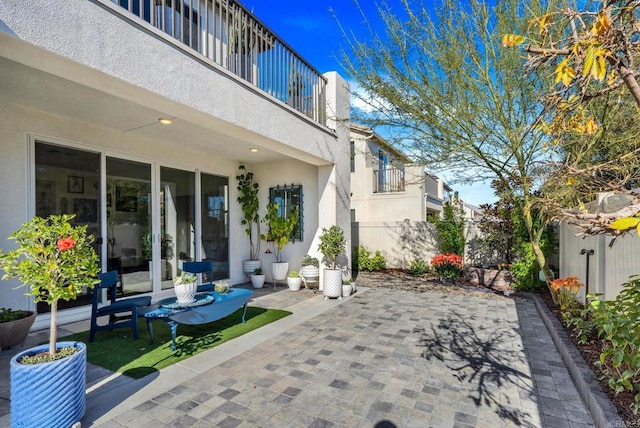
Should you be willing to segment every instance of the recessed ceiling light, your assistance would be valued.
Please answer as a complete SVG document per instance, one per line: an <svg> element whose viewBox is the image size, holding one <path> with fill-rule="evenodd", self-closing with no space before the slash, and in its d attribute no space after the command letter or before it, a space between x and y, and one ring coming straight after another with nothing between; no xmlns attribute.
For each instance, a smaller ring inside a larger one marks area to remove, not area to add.
<svg viewBox="0 0 640 428"><path fill-rule="evenodd" d="M166 124L164 125L172 124L172 119L168 118L160 118L158 119L161 124Z"/></svg>
<svg viewBox="0 0 640 428"><path fill-rule="evenodd" d="M255 152L254 153L259 151L259 149L257 148L251 148L249 149L251 152Z"/></svg>

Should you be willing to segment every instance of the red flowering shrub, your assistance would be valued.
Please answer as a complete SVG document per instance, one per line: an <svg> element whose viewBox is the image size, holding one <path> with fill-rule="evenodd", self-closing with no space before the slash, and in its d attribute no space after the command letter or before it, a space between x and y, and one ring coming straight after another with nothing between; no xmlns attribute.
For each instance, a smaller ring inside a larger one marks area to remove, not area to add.
<svg viewBox="0 0 640 428"><path fill-rule="evenodd" d="M431 263L436 273L442 278L453 279L457 278L461 275L463 268L463 263L462 256L453 253L449 254L438 254L432 258Z"/></svg>

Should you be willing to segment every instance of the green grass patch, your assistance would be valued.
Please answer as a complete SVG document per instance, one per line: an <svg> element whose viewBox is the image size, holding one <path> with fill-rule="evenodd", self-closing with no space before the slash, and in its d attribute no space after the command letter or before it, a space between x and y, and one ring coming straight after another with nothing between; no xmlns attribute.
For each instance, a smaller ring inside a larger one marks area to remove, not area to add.
<svg viewBox="0 0 640 428"><path fill-rule="evenodd" d="M93 343L89 343L89 331L64 337L63 340L78 341L87 344L87 356L88 362L134 378L140 378L230 340L282 318L288 316L291 312L281 310L247 307L246 323L242 323L242 308L223 319L211 323L199 325L178 325L175 351L171 351L171 335L169 326L161 320L153 320L154 343L149 345L149 335L146 322L141 318L138 323L139 339L133 340L131 328L120 328L115 330L97 332Z"/></svg>

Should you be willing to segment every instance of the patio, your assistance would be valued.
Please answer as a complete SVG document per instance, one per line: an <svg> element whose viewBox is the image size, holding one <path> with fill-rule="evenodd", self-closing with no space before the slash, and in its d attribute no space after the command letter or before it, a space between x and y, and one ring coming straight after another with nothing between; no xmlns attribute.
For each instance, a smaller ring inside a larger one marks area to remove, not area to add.
<svg viewBox="0 0 640 428"><path fill-rule="evenodd" d="M359 287L355 295L341 301L323 301L321 295L302 291L293 294L279 285L275 293L272 288L260 289L251 305L291 310L293 315L142 379L134 380L93 367L88 370L88 408L82 426L136 427L146 424L165 426L354 426L546 426L595 426L532 301L476 292L453 294L437 292L414 293L409 291ZM1 403L0 424L8 423L8 403ZM4 380L8 363L6 350L1 357ZM0 391L2 398L8 397L8 392Z"/></svg>

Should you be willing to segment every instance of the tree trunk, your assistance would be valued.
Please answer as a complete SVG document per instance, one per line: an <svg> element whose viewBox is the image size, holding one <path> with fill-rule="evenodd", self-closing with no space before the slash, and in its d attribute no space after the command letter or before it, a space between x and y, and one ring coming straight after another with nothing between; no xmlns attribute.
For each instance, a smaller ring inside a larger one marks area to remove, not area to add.
<svg viewBox="0 0 640 428"><path fill-rule="evenodd" d="M51 302L51 310L50 333L49 354L53 356L56 352L57 332L57 301Z"/></svg>
<svg viewBox="0 0 640 428"><path fill-rule="evenodd" d="M551 294L554 303L558 304L557 296L553 289L552 289L550 285L553 279L553 274L546 262L546 258L543 252L539 246L537 242L531 242L533 251L537 261L545 277L545 282Z"/></svg>

